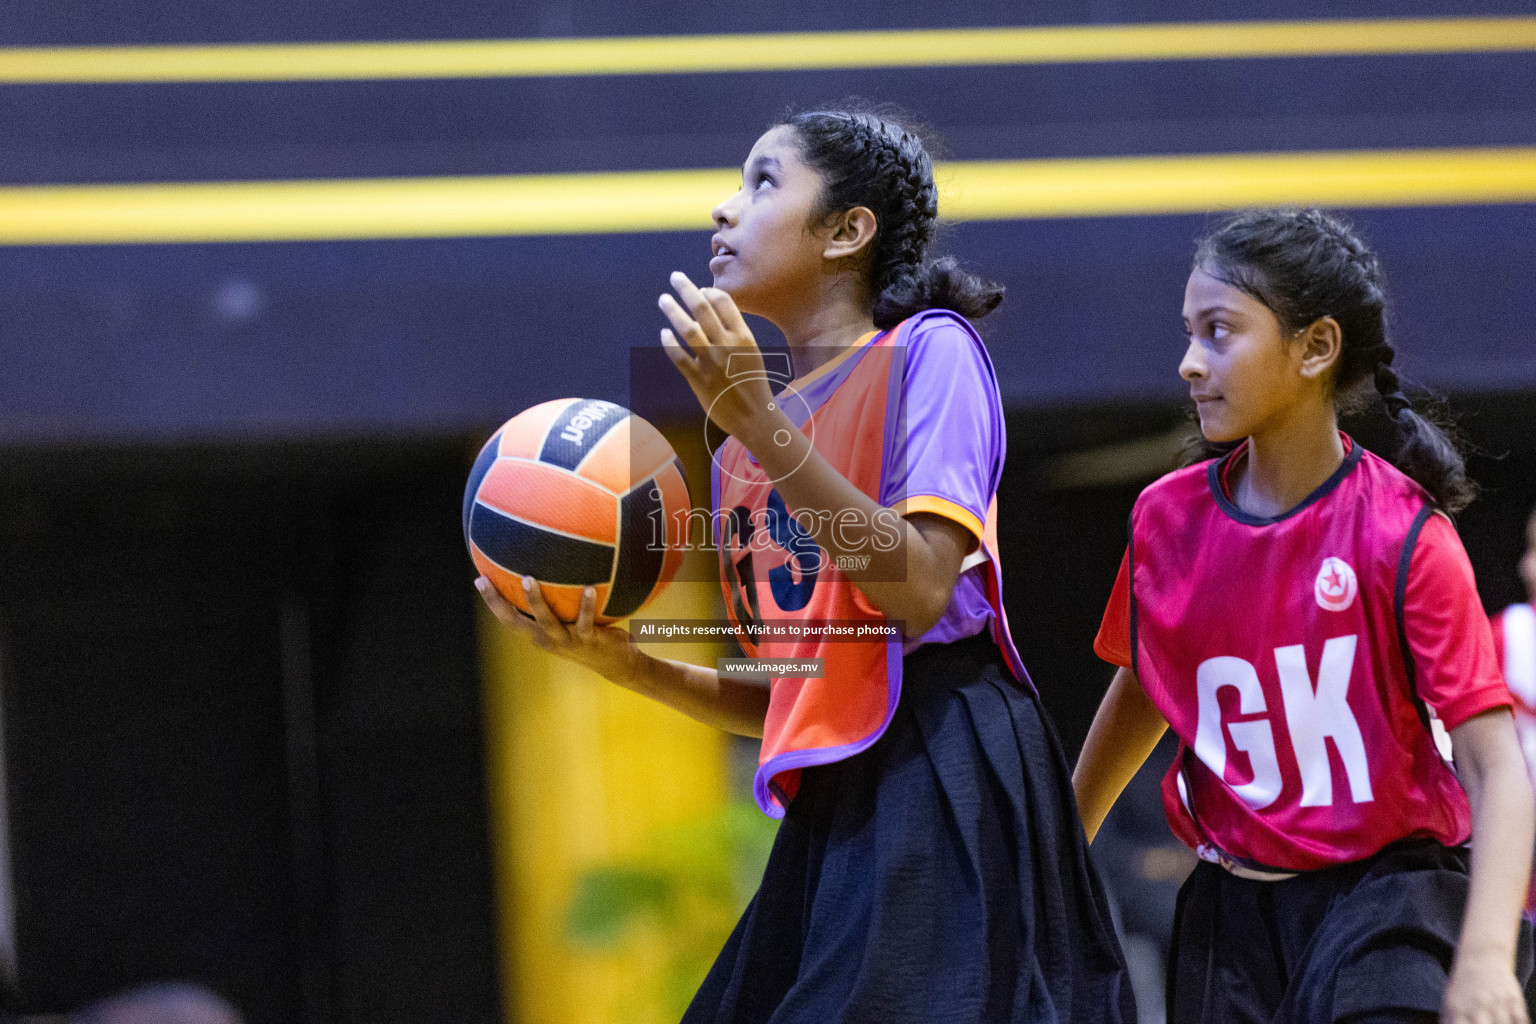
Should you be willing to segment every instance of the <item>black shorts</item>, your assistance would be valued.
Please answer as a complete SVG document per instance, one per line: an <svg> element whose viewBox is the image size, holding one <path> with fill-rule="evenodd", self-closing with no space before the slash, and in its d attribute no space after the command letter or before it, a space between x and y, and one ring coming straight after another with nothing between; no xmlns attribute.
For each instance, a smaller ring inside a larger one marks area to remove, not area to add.
<svg viewBox="0 0 1536 1024"><path fill-rule="evenodd" d="M1170 1024L1328 1024L1380 1020L1436 1020L1461 926L1468 890L1468 851L1429 840L1408 840L1391 845L1371 858L1275 881L1244 880L1209 862L1199 864L1180 890L1169 962L1168 1001ZM1530 928L1522 922L1516 974L1523 985L1533 966Z"/></svg>

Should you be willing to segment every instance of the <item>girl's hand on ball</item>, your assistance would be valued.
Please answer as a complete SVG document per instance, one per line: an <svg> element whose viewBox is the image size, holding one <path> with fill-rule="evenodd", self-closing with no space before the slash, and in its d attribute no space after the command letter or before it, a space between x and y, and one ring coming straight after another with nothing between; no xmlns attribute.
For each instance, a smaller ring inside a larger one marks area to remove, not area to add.
<svg viewBox="0 0 1536 1024"><path fill-rule="evenodd" d="M633 674L635 660L639 653L628 633L616 627L595 625L596 593L593 587L584 588L576 621L569 624L561 622L547 605L538 584L530 577L522 577L525 595L533 614L531 618L502 597L488 579L482 576L474 582L482 598L498 620L508 627L527 636L538 647L584 666L613 681L621 682Z"/></svg>
<svg viewBox="0 0 1536 1024"><path fill-rule="evenodd" d="M673 326L660 332L664 350L690 386L704 411L723 430L740 438L750 423L774 411L775 405L762 357L751 331L729 294L717 288L698 289L682 272L674 272L669 279L682 303L669 294L662 294L657 303Z"/></svg>

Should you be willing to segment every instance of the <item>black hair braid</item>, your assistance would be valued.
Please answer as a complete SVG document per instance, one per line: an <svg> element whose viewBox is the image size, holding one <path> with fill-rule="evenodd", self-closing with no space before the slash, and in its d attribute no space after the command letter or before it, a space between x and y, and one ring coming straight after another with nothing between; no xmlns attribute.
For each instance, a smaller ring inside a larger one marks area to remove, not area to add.
<svg viewBox="0 0 1536 1024"><path fill-rule="evenodd" d="M1395 349L1389 344L1384 344L1377 347L1377 360L1373 374L1373 382L1388 414L1395 422L1405 413L1411 413L1413 409L1411 400L1403 393L1401 379L1392 365L1396 354Z"/></svg>
<svg viewBox="0 0 1536 1024"><path fill-rule="evenodd" d="M1452 425L1416 407L1394 365L1397 351L1388 339L1385 277L1377 257L1342 217L1316 209L1254 210L1233 215L1198 243L1195 265L1248 294L1272 311L1283 330L1298 331L1327 316L1339 323L1343 345L1333 381L1335 394L1345 399L1368 379L1373 385L1398 435L1393 463L1426 489L1444 510L1457 512L1476 498L1477 486L1466 474L1464 459Z"/></svg>
<svg viewBox="0 0 1536 1024"><path fill-rule="evenodd" d="M948 308L974 320L987 314L1003 300L1002 287L964 271L953 258L928 259L928 249L937 228L938 200L931 159L918 134L890 115L871 110L839 109L794 114L781 122L796 131L804 160L827 178L817 221L860 205L873 211L878 226L867 257L872 317L876 326L885 330L924 309Z"/></svg>
<svg viewBox="0 0 1536 1024"><path fill-rule="evenodd" d="M889 180L902 205L911 210L912 215L878 231L871 274L877 319L889 319L889 313L896 312L896 323L901 319L900 309L912 306L926 307L932 304L924 272L928 248L937 223L937 191L933 181L931 162L916 138L903 129L900 144L884 147L890 161Z"/></svg>
<svg viewBox="0 0 1536 1024"><path fill-rule="evenodd" d="M1301 221L1313 227L1342 252L1350 268L1363 279L1365 298L1374 318L1375 309L1379 304L1381 328L1374 344L1347 349L1347 366L1342 359L1339 376L1340 390L1347 390L1368 374L1389 417L1396 423L1405 413L1413 413L1413 403L1403 390L1401 378L1393 366L1397 351L1387 338L1385 310L1386 305L1384 275L1377 257L1351 229L1341 221L1317 209L1299 211Z"/></svg>

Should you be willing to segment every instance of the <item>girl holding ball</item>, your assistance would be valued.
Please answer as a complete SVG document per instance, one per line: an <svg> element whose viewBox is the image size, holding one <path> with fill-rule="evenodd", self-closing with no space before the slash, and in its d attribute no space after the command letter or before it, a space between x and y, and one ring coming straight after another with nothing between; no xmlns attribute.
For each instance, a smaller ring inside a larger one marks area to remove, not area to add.
<svg viewBox="0 0 1536 1024"><path fill-rule="evenodd" d="M556 620L530 580L531 623L479 583L497 616L541 645L711 725L764 739L754 794L766 813L784 817L762 883L686 1014L688 1024L1057 1021L1128 1022L1135 1012L1105 898L1086 851L1062 751L1007 633L992 523L1005 450L1002 408L991 360L969 321L994 309L1002 290L927 252L938 214L931 162L918 136L895 119L857 110L822 110L792 115L759 138L744 164L742 187L713 210L712 287L700 288L679 272L661 301L664 347L709 417L730 436L713 459L719 554L726 605L753 656L824 662L823 675L751 683L642 654L619 629L594 626L590 596L572 625ZM788 339L796 377L776 395L743 312L769 319ZM889 640L839 640L814 627L778 640L751 628L764 621L898 626Z"/></svg>

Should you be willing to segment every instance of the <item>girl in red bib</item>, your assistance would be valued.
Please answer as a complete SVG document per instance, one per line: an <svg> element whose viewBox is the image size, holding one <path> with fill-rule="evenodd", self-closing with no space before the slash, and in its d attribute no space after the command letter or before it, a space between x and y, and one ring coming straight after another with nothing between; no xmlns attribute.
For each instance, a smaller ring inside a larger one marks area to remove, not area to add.
<svg viewBox="0 0 1536 1024"><path fill-rule="evenodd" d="M998 304L1002 290L927 254L938 207L930 160L917 136L896 122L866 112L820 111L795 115L760 137L744 164L742 189L715 208L711 289L674 274L662 342L709 418L731 436L713 457L717 540L725 604L754 657L821 662L825 671L753 683L644 655L616 628L594 628L590 595L573 626L559 623L531 585L532 625L479 584L499 616L543 645L707 723L764 740L754 793L766 813L784 817L761 885L688 1010L688 1024L1130 1021L1134 1006L1103 892L1089 862L1062 752L1006 632L992 524L1005 447L1001 405L990 359L968 321ZM767 318L788 338L796 376L774 382L741 311Z"/></svg>
<svg viewBox="0 0 1536 1024"><path fill-rule="evenodd" d="M1529 937L1520 920L1532 841L1532 798L1471 568L1449 519L1474 493L1453 444L1402 395L1385 329L1383 279L1377 260L1342 221L1318 210L1249 212L1230 219L1199 245L1182 312L1190 339L1180 369L1198 409L1201 431L1222 454L1164 477L1142 492L1131 516L1129 546L1094 648L1119 668L1094 722L1073 779L1089 836L1167 727L1181 740L1162 790L1170 826L1202 859L1180 892L1169 971L1169 1020L1178 1024L1251 1022L1526 1021L1519 980L1530 971ZM1337 429L1337 410L1374 384L1399 434L1396 466L1366 451Z"/></svg>

